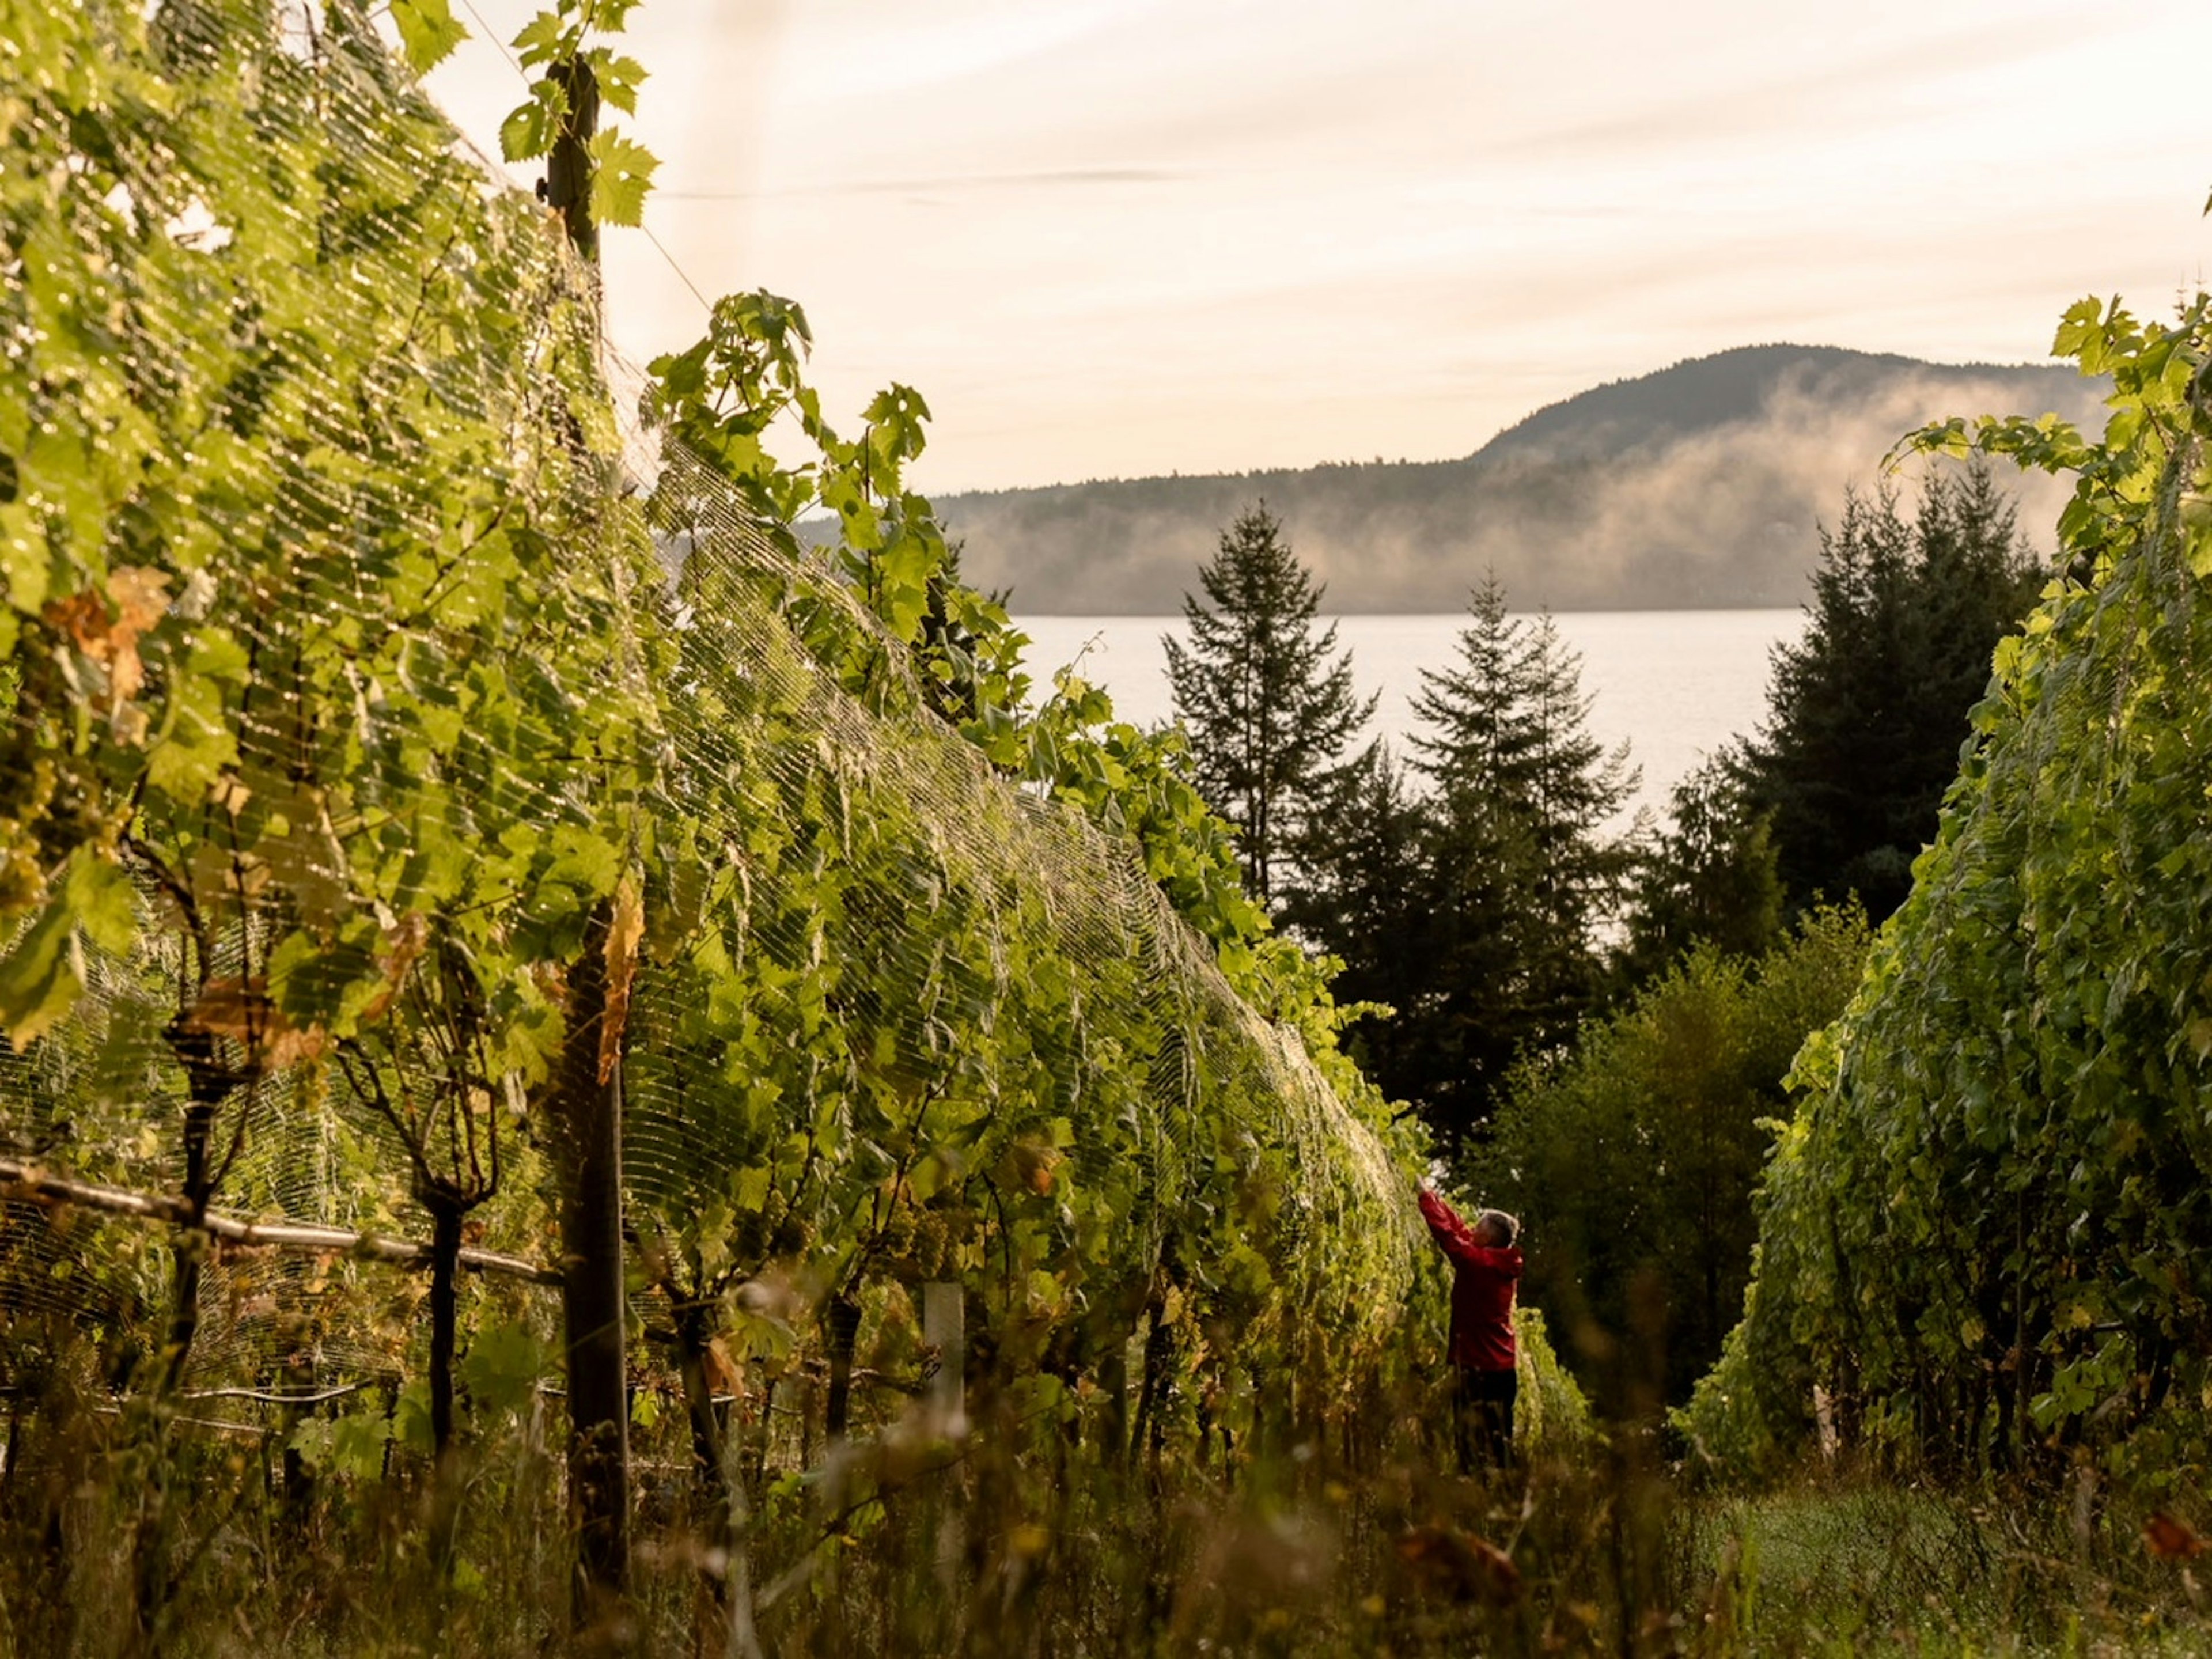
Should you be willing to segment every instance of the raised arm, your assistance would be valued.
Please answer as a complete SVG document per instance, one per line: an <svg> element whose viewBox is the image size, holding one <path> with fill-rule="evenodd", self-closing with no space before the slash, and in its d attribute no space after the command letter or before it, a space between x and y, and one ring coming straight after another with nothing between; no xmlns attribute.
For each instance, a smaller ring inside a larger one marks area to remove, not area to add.
<svg viewBox="0 0 2212 1659"><path fill-rule="evenodd" d="M1473 1232L1443 1198L1431 1188L1425 1186L1419 1190L1418 1201L1423 1215L1437 1243L1449 1258L1455 1261L1476 1261L1490 1254L1476 1239Z"/></svg>
<svg viewBox="0 0 2212 1659"><path fill-rule="evenodd" d="M1522 1270L1522 1257L1517 1249L1486 1245L1434 1189L1424 1184L1417 1196L1423 1214L1438 1246L1456 1266L1474 1268L1516 1280Z"/></svg>

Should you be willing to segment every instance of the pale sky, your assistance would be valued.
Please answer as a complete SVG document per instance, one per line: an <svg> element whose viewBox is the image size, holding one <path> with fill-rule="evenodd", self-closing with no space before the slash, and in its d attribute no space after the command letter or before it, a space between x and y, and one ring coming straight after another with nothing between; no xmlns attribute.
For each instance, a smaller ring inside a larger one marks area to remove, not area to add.
<svg viewBox="0 0 2212 1659"><path fill-rule="evenodd" d="M937 416L916 482L932 493L1101 477L1464 455L1533 409L1595 385L1738 344L1790 340L1957 361L2040 359L2063 308L2086 293L2124 294L2139 314L2161 315L2212 266L2212 143L2202 120L2212 18L2207 0L1728 0L1510 5L1456 0L644 0L623 46L651 70L634 128L664 161L647 224L708 295L764 286L802 303L815 329L815 379L850 427L870 392L894 379L918 387ZM610 231L604 261L615 343L639 360L696 338L705 313L643 234ZM430 82L447 109L486 150L522 85L501 52L538 0L454 0L475 36Z"/></svg>

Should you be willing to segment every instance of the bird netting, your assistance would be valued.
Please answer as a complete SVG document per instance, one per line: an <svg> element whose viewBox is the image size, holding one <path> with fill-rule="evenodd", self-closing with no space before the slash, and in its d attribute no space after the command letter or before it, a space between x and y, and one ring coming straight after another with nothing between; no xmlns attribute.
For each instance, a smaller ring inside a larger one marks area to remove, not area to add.
<svg viewBox="0 0 2212 1659"><path fill-rule="evenodd" d="M620 1099L636 1378L710 1363L723 1395L895 1348L922 1281L963 1285L987 1363L1068 1381L1113 1370L1145 1319L1185 1372L1310 1350L1340 1374L1388 1329L1412 1279L1414 1237L1389 1121L1344 1062L1255 1012L1167 897L1138 843L992 759L954 727L835 556L804 555L759 500L671 437L665 461L612 399L592 284L543 208L493 182L411 82L358 3L0 1L0 1386L20 1392L62 1367L96 1393L170 1387L285 1412L340 1388L414 1380L437 1337L422 1283L375 1257L486 1267L460 1320L482 1395L555 1314L526 1282L558 1277L568 1092L601 1085Z"/></svg>

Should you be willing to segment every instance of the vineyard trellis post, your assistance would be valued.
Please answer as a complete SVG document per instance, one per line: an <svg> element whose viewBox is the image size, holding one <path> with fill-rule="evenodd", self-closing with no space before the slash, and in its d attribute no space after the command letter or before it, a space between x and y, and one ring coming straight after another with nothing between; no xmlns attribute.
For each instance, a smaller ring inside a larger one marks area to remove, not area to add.
<svg viewBox="0 0 2212 1659"><path fill-rule="evenodd" d="M924 1345L937 1354L937 1369L930 1384L929 1402L936 1431L955 1440L965 1433L964 1353L964 1299L963 1285L956 1281L931 1281L922 1286L922 1332Z"/></svg>
<svg viewBox="0 0 2212 1659"><path fill-rule="evenodd" d="M555 1087L555 1131L560 1148L562 1299L570 1433L568 1467L578 1533L576 1616L586 1629L611 1629L629 1579L629 1475L621 1170L621 1074L618 1062L602 1070L601 1036L609 1018L605 945L611 933L608 903L594 911L581 955L569 970L568 1029Z"/></svg>
<svg viewBox="0 0 2212 1659"><path fill-rule="evenodd" d="M958 1443L967 1434L964 1380L965 1359L963 1286L957 1281L930 1281L921 1286L921 1322L924 1346L935 1352L937 1369L929 1383L927 1403L932 1434L946 1441ZM965 1530L960 1513L957 1468L948 1468L943 1488L939 1495L936 1533L937 1571L948 1611L957 1605L961 1571L966 1553Z"/></svg>
<svg viewBox="0 0 2212 1659"><path fill-rule="evenodd" d="M629 1576L629 1464L621 1145L622 1079L618 1042L610 1044L605 1029L610 1018L608 945L613 933L613 900L596 905L568 981L568 1030L552 1104L561 1146L562 1300L570 1432L568 1467L577 1552L574 1613L580 1629L619 1643ZM599 97L592 66L580 55L553 65L550 76L567 95L559 131L548 159L544 192L581 261L595 269L599 240L592 217L590 145L596 126Z"/></svg>

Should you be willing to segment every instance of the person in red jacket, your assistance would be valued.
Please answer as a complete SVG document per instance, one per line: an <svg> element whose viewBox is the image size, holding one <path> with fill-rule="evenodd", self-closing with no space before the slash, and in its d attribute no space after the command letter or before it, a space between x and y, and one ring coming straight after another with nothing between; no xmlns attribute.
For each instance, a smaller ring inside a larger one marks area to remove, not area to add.
<svg viewBox="0 0 2212 1659"><path fill-rule="evenodd" d="M1462 1468L1471 1471L1480 1463L1502 1468L1510 1459L1517 1382L1517 1347L1513 1321L1516 1291L1523 1261L1516 1244L1520 1223L1509 1214L1491 1208L1480 1211L1470 1227L1425 1180L1419 1191L1419 1205L1437 1243L1454 1266L1448 1358L1454 1369L1455 1438Z"/></svg>

